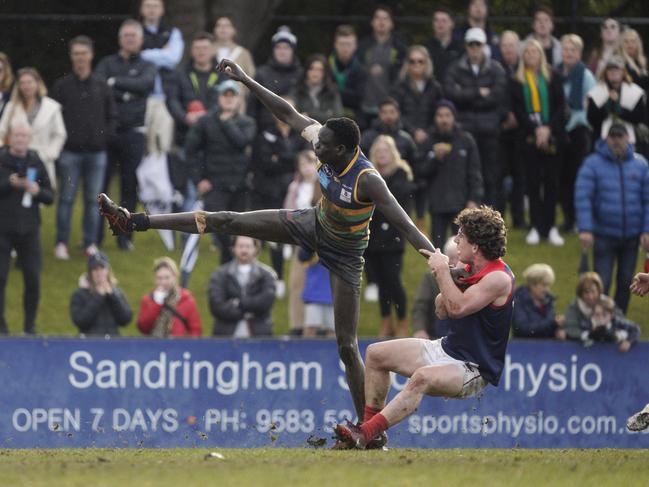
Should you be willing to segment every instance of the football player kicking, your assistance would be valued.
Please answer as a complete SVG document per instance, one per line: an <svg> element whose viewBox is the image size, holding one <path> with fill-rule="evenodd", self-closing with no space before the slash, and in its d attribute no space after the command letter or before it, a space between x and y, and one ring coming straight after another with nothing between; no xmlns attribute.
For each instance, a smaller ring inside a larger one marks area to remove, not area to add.
<svg viewBox="0 0 649 487"><path fill-rule="evenodd" d="M643 409L628 418L627 423L627 428L631 431L641 431L647 429L649 426L649 403ZM637 273L631 284L630 289L632 293L642 297L649 293L649 273Z"/></svg>
<svg viewBox="0 0 649 487"><path fill-rule="evenodd" d="M462 399L474 396L490 383L497 387L503 368L513 309L514 274L501 258L506 252L506 228L500 213L488 207L462 210L456 220L459 230L455 239L458 249L459 258L473 274L464 280L467 286L465 291L456 286L449 272L448 258L438 250L431 252L422 248L422 253L429 255L428 264L440 288L440 293L436 299L436 314L440 319L449 321L449 335L436 340L409 338L371 344L366 351L365 395L366 401L363 422L360 426L349 423L336 425L335 430L338 439L353 448L365 449L370 441L414 412L425 395ZM390 384L390 371L410 378L404 389L385 406Z"/></svg>
<svg viewBox="0 0 649 487"><path fill-rule="evenodd" d="M360 419L363 415L364 400L364 368L357 341L357 327L359 318L361 277L363 266L363 254L369 240L369 222L376 206L415 248L431 252L435 249L426 236L419 231L388 189L385 182L359 148L360 132L356 122L347 118L331 118L323 125L297 112L288 102L262 86L250 77L236 63L224 59L217 69L243 84L279 119L289 125L311 143L319 160L318 175L323 196L315 207L304 210L266 210L238 213L226 211L214 212L199 211L186 213L151 215L140 213L132 214L116 205L104 194L98 196L100 212L106 217L113 232L119 234L152 229L167 229L193 233L214 232L231 235L244 235L267 241L298 245L317 253L322 264L330 270L334 309L335 330L339 355L343 363L355 408Z"/></svg>

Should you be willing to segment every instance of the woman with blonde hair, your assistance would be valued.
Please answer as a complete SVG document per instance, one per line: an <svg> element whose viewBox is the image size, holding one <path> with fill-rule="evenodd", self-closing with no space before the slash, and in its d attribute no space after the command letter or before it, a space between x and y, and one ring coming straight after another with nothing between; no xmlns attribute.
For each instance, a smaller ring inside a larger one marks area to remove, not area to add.
<svg viewBox="0 0 649 487"><path fill-rule="evenodd" d="M406 316L406 296L401 277L405 240L404 236L390 223L380 211L375 210L369 227L372 237L365 253L366 265L375 278L378 286L381 320L380 337L395 336L395 330L391 309L394 307L398 321L396 329L396 335L402 337L409 336L409 326ZM412 171L407 163L401 158L393 138L385 135L379 135L370 148L370 158L391 192L406 212L408 212L414 187Z"/></svg>
<svg viewBox="0 0 649 487"><path fill-rule="evenodd" d="M564 241L555 225L558 183L558 154L565 131L565 99L561 77L552 72L547 62L543 48L538 41L531 39L524 43L521 59L515 77L515 82L512 95L512 108L519 125L521 144L521 158L526 164L527 191L530 202L530 214L531 228L525 240L530 245L537 245L542 237L547 238L552 245L558 246L563 245Z"/></svg>
<svg viewBox="0 0 649 487"><path fill-rule="evenodd" d="M521 338L555 338L561 340L566 340L566 333L563 328L564 316L555 316L555 297L551 292L551 287L555 281L555 273L550 265L542 263L538 263L530 266L522 272L525 283L514 292L514 299L516 304L512 321L513 336Z"/></svg>
<svg viewBox="0 0 649 487"><path fill-rule="evenodd" d="M176 264L170 257L162 257L154 260L155 289L142 297L137 322L138 328L143 334L161 338L191 336L202 336L202 325L193 295L187 290L178 285L179 272Z"/></svg>
<svg viewBox="0 0 649 487"><path fill-rule="evenodd" d="M4 144L10 127L15 123L25 122L31 126L32 134L29 148L37 152L48 172L53 187L56 187L55 162L59 156L65 142L67 135L62 115L61 105L47 95L47 89L39 73L35 68L28 67L17 70L16 81L11 97L0 119L0 144Z"/></svg>
<svg viewBox="0 0 649 487"><path fill-rule="evenodd" d="M634 82L642 88L646 92L649 88L649 72L647 63L647 59L644 53L643 44L642 40L638 32L635 29L627 28L622 35L621 52L625 62L625 67Z"/></svg>
<svg viewBox="0 0 649 487"><path fill-rule="evenodd" d="M11 92L14 82L14 77L13 72L9 58L4 52L0 52L0 117L1 117L9 101Z"/></svg>

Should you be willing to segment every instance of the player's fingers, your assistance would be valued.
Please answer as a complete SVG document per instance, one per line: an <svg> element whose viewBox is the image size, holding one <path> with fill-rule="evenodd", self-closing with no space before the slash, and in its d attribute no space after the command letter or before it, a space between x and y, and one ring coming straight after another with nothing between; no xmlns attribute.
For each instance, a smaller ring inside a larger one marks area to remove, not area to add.
<svg viewBox="0 0 649 487"><path fill-rule="evenodd" d="M419 249L419 253L426 257L429 257L433 255L433 252L430 251L426 249Z"/></svg>

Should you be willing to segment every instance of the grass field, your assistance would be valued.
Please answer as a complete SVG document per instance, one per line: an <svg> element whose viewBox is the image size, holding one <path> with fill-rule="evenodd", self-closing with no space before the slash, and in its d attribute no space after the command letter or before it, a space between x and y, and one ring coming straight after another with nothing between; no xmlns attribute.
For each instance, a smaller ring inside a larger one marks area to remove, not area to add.
<svg viewBox="0 0 649 487"><path fill-rule="evenodd" d="M217 450L224 458L207 457L209 450L112 450L89 449L79 450L0 450L0 485L30 487L67 485L96 487L134 485L141 487L191 486L196 485L241 486L306 486L323 487L331 485L368 486L500 486L513 485L520 487L545 485L552 486L645 486L649 484L649 455L648 451L628 450L394 450L382 452L264 449L254 450Z"/></svg>
<svg viewBox="0 0 649 487"><path fill-rule="evenodd" d="M43 222L42 239L44 258L41 291L41 302L38 320L38 333L50 335L75 335L76 330L69 317L69 299L77 284L79 276L85 269L86 261L77 245L81 238L80 233L81 205L78 201L75 209L71 247L72 260L65 262L55 260L53 256L55 233L55 206L42 209ZM557 309L561 313L574 296L579 258L579 246L575 235L566 235L566 246L558 248L544 243L535 247L525 246L525 230L514 230L509 233L508 253L506 259L521 281L522 271L529 265L536 262L547 262L553 266L557 276L557 281L553 289L558 298ZM130 253L118 251L113 237L107 237L104 250L109 256L116 275L136 315L142 295L150 291L153 283L152 264L154 258L167 254L156 232L137 233L135 240L136 250ZM201 242L200 257L189 284L189 288L196 298L203 323L204 335L211 335L212 321L207 302L207 287L210 275L218 266L219 254L209 250L210 237L202 237ZM6 317L12 334L19 334L22 330L22 274L12 270L7 288ZM409 308L422 276L427 270L423 259L412 248L408 247L404 266L403 277L407 291ZM376 336L379 326L379 304L362 302L359 334L363 336ZM649 323L646 318L649 310L649 300L632 297L628 317L643 326L643 337L649 333ZM288 328L287 298L276 302L273 313L276 334L284 333ZM124 335L140 335L133 322L122 330ZM181 253L178 249L170 255L179 262ZM268 262L268 255L265 251L261 260ZM638 260L638 270L644 259L643 254Z"/></svg>

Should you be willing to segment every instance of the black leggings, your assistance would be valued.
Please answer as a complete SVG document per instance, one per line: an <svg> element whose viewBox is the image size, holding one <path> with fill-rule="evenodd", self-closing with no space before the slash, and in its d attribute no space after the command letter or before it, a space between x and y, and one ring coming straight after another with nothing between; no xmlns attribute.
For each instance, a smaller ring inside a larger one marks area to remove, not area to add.
<svg viewBox="0 0 649 487"><path fill-rule="evenodd" d="M366 251L364 255L366 260L366 265L368 269L372 269L375 276L379 291L379 300L381 317L389 317L391 314L391 308L394 304L398 319L404 319L406 315L406 296L401 277L401 271L403 260L403 250L390 252L378 252Z"/></svg>

